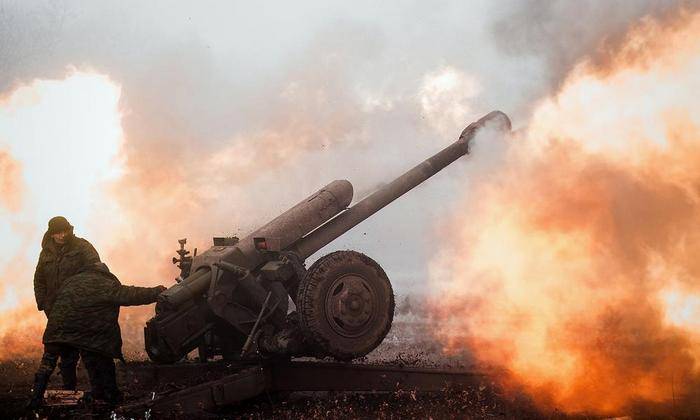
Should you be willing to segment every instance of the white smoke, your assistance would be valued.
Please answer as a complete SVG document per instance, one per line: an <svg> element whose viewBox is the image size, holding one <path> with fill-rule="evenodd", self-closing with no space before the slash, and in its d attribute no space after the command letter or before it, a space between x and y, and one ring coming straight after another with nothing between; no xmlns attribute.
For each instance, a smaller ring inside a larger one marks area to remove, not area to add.
<svg viewBox="0 0 700 420"><path fill-rule="evenodd" d="M70 67L105 75L121 87L120 105L124 163L120 199L114 204L138 219L114 224L129 233L119 246L147 248L140 254L165 267L168 249L149 249L192 234L197 247L207 247L207 235L245 233L333 179L348 178L358 191L367 191L397 175L456 139L463 126L492 109L503 109L517 122L527 115L533 100L543 95L573 63L647 13L665 13L673 2L631 1L614 8L600 2L588 2L585 8L562 2L481 1L398 4L305 2L273 7L214 1L196 5L185 2L28 1L6 0L0 3L0 97L37 79L65 79ZM332 244L330 248L354 248L369 253L383 264L399 292L424 288L428 261L437 248L434 226L465 193L459 178L469 175L466 162L454 165ZM88 237L105 231L96 228L99 213L94 213L84 227ZM182 212L182 223L159 228L167 212L169 220ZM19 253L18 244L9 240L2 245L2 253ZM25 259L30 262L38 251L38 244L26 244ZM156 173L165 181L161 184L143 183ZM70 205L70 200L56 200L56 213ZM43 226L29 226L37 239ZM5 140L14 151L20 139ZM155 284L163 279L144 279Z"/></svg>

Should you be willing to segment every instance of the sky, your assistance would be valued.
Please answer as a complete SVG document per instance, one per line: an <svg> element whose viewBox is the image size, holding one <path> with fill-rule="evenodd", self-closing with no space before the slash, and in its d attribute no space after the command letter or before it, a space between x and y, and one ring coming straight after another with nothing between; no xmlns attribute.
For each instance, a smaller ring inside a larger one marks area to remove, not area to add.
<svg viewBox="0 0 700 420"><path fill-rule="evenodd" d="M79 235L93 242L108 266L127 284L171 284L177 272L169 261L181 237L188 237L190 246L206 250L213 235L245 235L334 179L350 179L358 199L454 141L465 126L496 108L509 114L516 130L523 128L539 103L562 85L571 69L583 59L604 65L611 50L632 25L647 17L660 18L692 3L646 0L606 2L535 1L339 2L252 3L222 1L186 2L26 1L0 0L0 235L0 308L17 309L32 303L31 277L48 218L60 214L69 217ZM462 159L322 250L309 261L335 249L357 249L376 259L388 273L397 294L430 293L428 264L452 237L439 226L468 200L479 200L472 187L499 168L503 144L481 142L470 157Z"/></svg>

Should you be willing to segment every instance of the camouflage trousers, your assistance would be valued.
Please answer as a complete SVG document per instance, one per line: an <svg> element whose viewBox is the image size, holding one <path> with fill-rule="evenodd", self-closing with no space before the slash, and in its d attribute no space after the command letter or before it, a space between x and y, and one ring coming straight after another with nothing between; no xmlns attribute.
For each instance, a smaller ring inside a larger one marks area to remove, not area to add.
<svg viewBox="0 0 700 420"><path fill-rule="evenodd" d="M116 379L116 374L114 361L111 357L105 356L99 353L83 350L80 353L89 376L93 398L115 404L121 402L122 395L117 386Z"/></svg>
<svg viewBox="0 0 700 420"><path fill-rule="evenodd" d="M48 379L54 371L58 364L63 383L63 389L68 390L75 390L77 385L76 369L79 358L79 350L68 345L58 344L45 344L44 352L37 373L38 376L44 376Z"/></svg>

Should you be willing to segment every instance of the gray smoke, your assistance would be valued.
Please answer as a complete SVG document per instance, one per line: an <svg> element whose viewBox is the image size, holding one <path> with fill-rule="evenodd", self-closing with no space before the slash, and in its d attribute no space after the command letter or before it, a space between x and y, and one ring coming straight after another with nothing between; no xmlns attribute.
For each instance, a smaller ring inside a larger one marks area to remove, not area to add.
<svg viewBox="0 0 700 420"><path fill-rule="evenodd" d="M585 58L594 64L604 66L610 55L623 39L628 29L645 17L663 19L683 9L697 9L700 5L698 1L658 0L610 1L585 0L581 1L553 0L549 1L537 0L523 0L509 5L509 9L501 19L496 20L493 26L494 39L503 51L524 58L535 57L545 64L541 76L546 84L555 89L563 80L573 65Z"/></svg>
<svg viewBox="0 0 700 420"><path fill-rule="evenodd" d="M476 79L482 90L470 102L463 126L496 107L511 115L516 126L523 124L531 101L550 92L576 61L595 53L602 40L616 38L643 15L663 13L676 6L672 3L651 1L599 2L492 1L468 2L451 1L403 3L377 6L374 2L317 2L259 5L224 2L108 2L0 0L0 97L37 78L64 78L69 66L102 72L121 85L127 173L119 186L122 205L140 222L137 230L155 236L175 233L159 229L159 212L172 211L171 203L158 207L168 193L167 185L154 185L152 173L179 185L184 193L174 199L183 205L181 236L245 233L333 179L348 178L358 191L367 191L399 174L456 139L462 128L455 126L452 138L433 128L421 105L420 90L426 75L447 67ZM434 226L466 193L462 179L472 157L448 169L333 244L332 248L355 248L380 260L399 291L423 288L427 263L437 246ZM242 147L252 158L240 165L235 151Z"/></svg>

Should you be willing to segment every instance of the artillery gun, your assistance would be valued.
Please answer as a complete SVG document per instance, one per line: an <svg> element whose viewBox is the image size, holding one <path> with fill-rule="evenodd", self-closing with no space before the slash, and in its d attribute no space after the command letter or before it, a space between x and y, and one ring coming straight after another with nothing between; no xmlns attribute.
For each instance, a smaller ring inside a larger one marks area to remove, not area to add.
<svg viewBox="0 0 700 420"><path fill-rule="evenodd" d="M146 352L156 363L173 363L197 348L202 361L219 355L228 360L245 359L253 353L271 357L312 356L349 360L366 355L380 344L391 327L394 310L394 297L391 283L380 265L364 254L354 251L336 251L320 258L306 270L304 261L319 250L390 203L469 152L470 142L478 131L488 123L506 131L510 129L510 120L503 112L494 111L466 127L457 141L352 206L353 186L346 180L335 180L244 238L215 238L214 246L201 254L188 257L181 241L180 260L181 274L180 281L162 293L156 306L156 315L147 322L145 329ZM290 297L297 310L288 314Z"/></svg>

